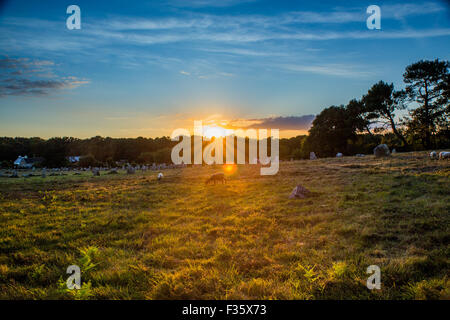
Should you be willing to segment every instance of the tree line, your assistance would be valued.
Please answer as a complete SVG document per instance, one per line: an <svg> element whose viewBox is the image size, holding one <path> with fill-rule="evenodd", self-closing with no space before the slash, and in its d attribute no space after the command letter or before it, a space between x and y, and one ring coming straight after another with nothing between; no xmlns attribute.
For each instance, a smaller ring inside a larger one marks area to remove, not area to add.
<svg viewBox="0 0 450 320"><path fill-rule="evenodd" d="M45 140L40 138L12 138L6 137L0 138L0 157L3 167L10 167L18 155L28 155L28 157L41 157L45 159L41 166L54 167L69 166L70 164L67 158L70 156L84 156L77 165L85 167L90 166L116 166L116 162L123 160L130 163L169 163L170 159L171 149L175 143L169 137L153 138L114 138L98 136L86 139L81 139L70 137L56 137Z"/></svg>
<svg viewBox="0 0 450 320"><path fill-rule="evenodd" d="M450 144L449 116L450 112L449 97L450 87L449 62L437 59L430 61L419 61L406 67L403 77L405 88L397 91L393 84L380 81L372 86L360 99L352 99L347 105L333 106L324 109L314 120L308 134L287 139L280 139L279 146L280 160L309 158L309 153L313 151L320 157L334 156L338 152L350 155L357 153L372 153L373 148L380 143L385 143L399 151L438 149L448 148ZM37 137L29 138L14 138L6 137L0 138L0 158L2 167L11 167L17 156L41 157L46 160L40 165L50 167L69 166L68 156L84 155L77 166L116 166L118 161L124 160L129 163L171 163L171 149L177 142L171 141L169 137L151 138L114 138L97 136L87 139L81 139L70 137L56 137L45 140Z"/></svg>
<svg viewBox="0 0 450 320"><path fill-rule="evenodd" d="M449 117L450 113L449 98L450 87L449 62L437 59L432 61L421 60L406 67L403 77L405 88L401 90L396 90L393 84L380 81L372 86L360 99L352 99L347 105L331 106L325 109L316 117L302 146L302 156L306 158L306 153L313 151L320 156L331 156L339 152L350 154L358 152L366 151L378 142L386 142L400 150L426 150L434 148L447 148L450 144Z"/></svg>

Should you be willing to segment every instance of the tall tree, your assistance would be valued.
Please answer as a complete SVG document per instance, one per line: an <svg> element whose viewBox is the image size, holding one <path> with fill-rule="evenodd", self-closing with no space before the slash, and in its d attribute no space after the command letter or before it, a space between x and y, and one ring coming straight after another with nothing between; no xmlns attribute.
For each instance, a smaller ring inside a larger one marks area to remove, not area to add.
<svg viewBox="0 0 450 320"><path fill-rule="evenodd" d="M366 131L371 137L373 134L370 129L370 127L373 123L373 120L377 118L377 117L373 115L368 113L365 109L364 104L361 100L353 99L347 104L346 108L350 115L352 119L355 119L355 126L358 132L362 132Z"/></svg>
<svg viewBox="0 0 450 320"><path fill-rule="evenodd" d="M358 122L355 118L356 114L348 110L345 106L341 105L342 106L331 106L325 109L315 118L309 131L309 134L305 142L305 147L307 152L312 151L316 152L320 156L332 156L338 152L346 152L348 145L348 141L356 139L356 132L358 128Z"/></svg>
<svg viewBox="0 0 450 320"><path fill-rule="evenodd" d="M395 117L395 112L406 108L405 102L406 95L404 91L394 91L394 85L379 81L370 88L367 94L363 96L362 101L364 105L363 112L366 121L374 122L373 121L382 123L385 126L389 126L394 134L401 140L404 145L407 145L407 141L399 129Z"/></svg>
<svg viewBox="0 0 450 320"><path fill-rule="evenodd" d="M439 123L439 128L444 130L449 131L450 127L450 120L449 122L450 114L450 73L448 73L440 84L440 88L442 89L442 94L440 98L438 100L438 104L443 106L444 110L444 114L442 118L440 119L444 120Z"/></svg>
<svg viewBox="0 0 450 320"><path fill-rule="evenodd" d="M410 112L411 118L408 123L409 127L414 129L415 133L421 137L424 147L428 149L432 147L433 143L432 139L440 126L448 126L448 92L449 62L437 59L432 61L426 61L422 60L406 67L405 73L403 75L404 81L407 85L406 92L410 100L415 102L420 106Z"/></svg>

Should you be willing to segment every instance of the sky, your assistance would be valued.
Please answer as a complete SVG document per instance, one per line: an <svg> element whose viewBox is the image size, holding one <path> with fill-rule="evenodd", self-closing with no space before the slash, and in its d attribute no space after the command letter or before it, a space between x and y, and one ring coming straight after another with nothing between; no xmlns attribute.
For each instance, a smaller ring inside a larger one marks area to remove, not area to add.
<svg viewBox="0 0 450 320"><path fill-rule="evenodd" d="M0 136L42 137L69 136L84 138L99 135L113 137L147 137L168 136L176 128L193 129L194 120L201 120L208 125L221 125L232 128L278 128L282 138L303 134L307 131L315 115L328 106L344 104L354 98L360 98L375 83L381 80L394 84L397 89L403 88L402 75L406 66L422 59L450 60L450 5L448 1L289 1L241 0L82 1L78 0L66 1L0 1ZM68 5L79 5L81 13L81 29L69 30L66 25ZM368 30L366 20L371 15L365 11L369 5L378 5L381 10L381 30Z"/></svg>

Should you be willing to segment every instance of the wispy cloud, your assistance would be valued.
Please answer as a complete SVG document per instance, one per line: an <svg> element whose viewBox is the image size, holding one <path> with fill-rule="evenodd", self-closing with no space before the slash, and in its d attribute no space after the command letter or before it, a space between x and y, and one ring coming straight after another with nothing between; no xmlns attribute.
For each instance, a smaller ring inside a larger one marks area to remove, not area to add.
<svg viewBox="0 0 450 320"><path fill-rule="evenodd" d="M259 0L188 0L190 1L182 0L169 0L168 3L173 6L182 7L198 8L203 7L227 7L245 4L258 1Z"/></svg>
<svg viewBox="0 0 450 320"><path fill-rule="evenodd" d="M33 60L26 58L13 58L5 57L0 60L0 70L2 70L0 78L0 97L11 96L38 96L47 95L56 90L68 88L68 89L75 88L81 85L88 83L89 81L72 76L64 77L59 77L54 74L50 68L55 64L51 61L47 60Z"/></svg>
<svg viewBox="0 0 450 320"><path fill-rule="evenodd" d="M285 53L277 51L260 51L244 48L226 47L222 47L224 48L200 48L199 50L212 53L218 53L223 54L243 56L262 57L267 57L271 56L276 57L282 57L287 55L287 53Z"/></svg>
<svg viewBox="0 0 450 320"><path fill-rule="evenodd" d="M190 56L203 55L201 59L232 64L247 56L257 69L263 66L278 67L280 71L295 72L306 72L327 75L347 77L371 75L371 72L341 62L328 56L326 63L321 61L321 48L312 48L332 40L418 39L450 36L450 28L443 26L439 28L421 28L370 30L365 29L365 20L367 16L364 6L358 7L337 8L322 12L302 11L294 11L271 15L253 14L219 15L204 13L200 10L189 10L188 7L216 6L218 2L225 6L239 5L237 0L220 1L196 0L187 4L185 9L175 9L177 13L170 17L144 18L113 16L108 19L100 18L90 22L83 22L83 28L77 32L69 32L62 27L60 22L36 19L7 17L0 22L0 47L16 53L30 50L44 57L49 52L55 55L74 51L89 58L100 57L96 61L113 62L123 67L131 68L150 63L167 68L186 76L190 75L197 78L226 77L237 74L232 68L212 67L205 63L198 65L191 59L187 67L186 60L191 58L178 53L184 50L196 51ZM399 20L406 17L433 14L447 10L443 5L437 2L382 4L382 18ZM301 61L299 55L315 54L316 60ZM174 45L186 45L179 50L173 50ZM157 47L150 55L146 49ZM359 28L354 27L354 22L362 23ZM36 32L36 25L41 27L42 32ZM278 63L279 58L283 58L284 66ZM299 52L300 45L304 48L304 52ZM180 6L184 6L185 1L180 1ZM160 48L170 48L164 52ZM17 73L26 71L17 69Z"/></svg>
<svg viewBox="0 0 450 320"><path fill-rule="evenodd" d="M336 24L365 21L367 17L365 10L361 10L362 7L347 8L344 10L338 10L326 12L319 12L301 11L285 14L283 23L287 24L294 23L300 23L305 24L309 23L320 24L327 24L331 23ZM435 2L426 2L422 3L404 3L385 5L380 5L383 19L401 19L409 16L424 15L431 14L446 10L444 6Z"/></svg>
<svg viewBox="0 0 450 320"><path fill-rule="evenodd" d="M48 72L48 67L54 65L54 62L46 60L31 60L28 58L10 58L6 56L0 59L0 69L3 69L3 73L4 75L9 72L16 75L22 74L33 73L44 73Z"/></svg>
<svg viewBox="0 0 450 320"><path fill-rule="evenodd" d="M315 117L314 115L305 115L301 116L271 117L266 118L256 119L238 119L230 121L229 124L230 127L241 128L247 128L245 129L254 128L256 129L260 128L267 129L272 128L282 130L301 130L305 131L309 129Z"/></svg>
<svg viewBox="0 0 450 320"><path fill-rule="evenodd" d="M366 71L367 67L358 67L354 65L334 64L312 65L284 64L279 66L280 67L293 72L311 73L327 75L343 77L363 77L372 76L374 72Z"/></svg>
<svg viewBox="0 0 450 320"><path fill-rule="evenodd" d="M373 32L361 28L354 31L330 31L329 24L346 24L356 22L361 22L363 26L367 15L364 7L359 7L325 12L297 11L268 16L264 15L217 15L194 12L188 12L181 15L165 18L143 18L116 16L109 19L99 19L94 23L85 23L82 31L76 36L71 34L70 39L58 23L46 20L15 18L9 17L3 20L2 37L0 37L0 44L7 41L9 45L27 45L50 50L72 50L76 48L80 49L101 44L122 43L130 43L142 45L150 45L170 43L199 41L231 43L247 43L282 40L324 41L336 39L393 39L447 36L450 32L449 28L431 29L404 30ZM448 10L437 2L425 2L423 3L409 3L386 5L382 6L382 19L402 19L409 16L427 15ZM7 27L18 27L23 34L25 28L34 33L36 25L45 26L46 30L62 30L50 35L46 34L46 41L39 41L32 37L28 37L22 41L18 40ZM258 54L249 50L241 49L241 54ZM199 0L199 3L213 3L213 1ZM309 27L316 25L320 27ZM218 3L224 1L214 1Z"/></svg>
<svg viewBox="0 0 450 320"><path fill-rule="evenodd" d="M201 13L190 13L181 17L159 18L139 18L115 17L109 21L103 21L103 27L113 30L146 30L191 29L209 29L254 27L260 29L280 29L280 26L289 26L295 24L343 24L355 22L364 22L367 18L366 7L361 6L359 7L347 8L344 10L338 10L318 12L308 11L294 11L270 16L254 14L250 15L246 14L238 15L217 15ZM382 19L401 19L409 16L426 15L444 11L447 9L444 6L435 2L425 2L423 3L404 3L388 5L381 5L382 15ZM224 3L227 1L213 1L217 3ZM192 5L192 1L184 1Z"/></svg>
<svg viewBox="0 0 450 320"><path fill-rule="evenodd" d="M424 2L422 3L404 3L384 5L381 6L383 18L387 18L400 19L408 16L425 15L445 11L446 7L442 4L437 2Z"/></svg>

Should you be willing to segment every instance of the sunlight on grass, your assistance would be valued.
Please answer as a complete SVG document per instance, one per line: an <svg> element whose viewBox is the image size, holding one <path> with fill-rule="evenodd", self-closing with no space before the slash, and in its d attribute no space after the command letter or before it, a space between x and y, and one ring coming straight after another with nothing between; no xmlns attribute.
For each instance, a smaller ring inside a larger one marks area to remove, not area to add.
<svg viewBox="0 0 450 320"><path fill-rule="evenodd" d="M400 154L384 161L367 158L322 159L313 161L281 162L279 175L261 177L257 166L209 166L164 170L164 180L158 182L154 172L140 173L132 176L122 175L94 177L90 175L19 179L0 178L0 298L37 299L373 299L428 299L449 298L448 229L450 206L449 166L446 162L429 162L426 153ZM64 287L67 265L78 264L82 270L83 291L69 293ZM378 264L382 271L382 289L371 291L365 287L367 265ZM296 184L302 184L313 192L313 196L296 200L287 199ZM205 186L204 181L215 172L227 172L227 183Z"/></svg>

